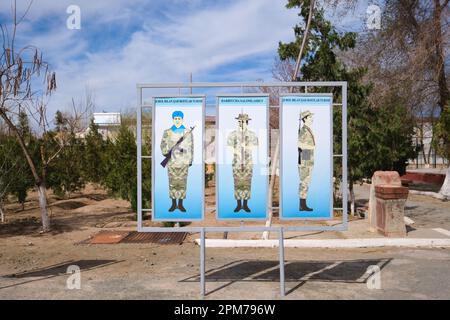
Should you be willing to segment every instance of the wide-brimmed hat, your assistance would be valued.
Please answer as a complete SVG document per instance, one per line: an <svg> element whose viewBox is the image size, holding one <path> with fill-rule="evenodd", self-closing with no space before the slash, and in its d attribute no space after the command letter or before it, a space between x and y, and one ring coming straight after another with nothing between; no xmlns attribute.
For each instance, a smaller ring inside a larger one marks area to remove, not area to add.
<svg viewBox="0 0 450 320"><path fill-rule="evenodd" d="M306 118L314 115L311 111L307 110L300 113L300 120L304 120Z"/></svg>
<svg viewBox="0 0 450 320"><path fill-rule="evenodd" d="M253 119L249 118L249 115L244 113L240 113L242 114L239 114L239 116L235 118L236 120L243 121L248 121Z"/></svg>

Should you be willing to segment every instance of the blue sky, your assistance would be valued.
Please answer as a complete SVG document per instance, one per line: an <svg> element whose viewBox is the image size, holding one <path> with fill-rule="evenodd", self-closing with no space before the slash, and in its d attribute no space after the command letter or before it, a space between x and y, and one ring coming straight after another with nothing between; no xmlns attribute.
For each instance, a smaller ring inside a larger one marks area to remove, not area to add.
<svg viewBox="0 0 450 320"><path fill-rule="evenodd" d="M57 73L58 90L52 95L49 105L50 112L69 107L72 97L77 101L82 98L87 88L94 93L97 111L115 111L134 108L136 99L135 84L141 82L171 82L188 81L191 71L195 81L235 81L272 80L271 68L277 53L278 41L289 41L293 39L292 27L298 22L297 12L285 8L286 0L234 0L228 1L180 0L34 0L28 14L18 30L18 44L33 44L43 51L45 59ZM347 30L362 23L367 2L362 0L362 9L344 19L336 18L338 29ZM67 7L73 4L81 8L81 30L66 29ZM11 0L1 0L0 5L0 21L5 22L10 14ZM30 0L17 0L19 14L24 12Z"/></svg>

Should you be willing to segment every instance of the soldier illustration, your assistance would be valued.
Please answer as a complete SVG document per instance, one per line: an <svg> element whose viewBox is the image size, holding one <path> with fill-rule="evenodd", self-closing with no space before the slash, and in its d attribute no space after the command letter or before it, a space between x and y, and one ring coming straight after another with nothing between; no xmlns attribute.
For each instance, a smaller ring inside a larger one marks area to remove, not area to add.
<svg viewBox="0 0 450 320"><path fill-rule="evenodd" d="M194 148L193 134L192 133L195 127L188 129L183 125L184 115L182 111L175 111L172 115L173 123L172 127L164 131L160 146L161 151L165 158L161 163L162 166L168 168L169 187L169 196L172 200L172 204L168 211L172 212L178 208L181 212L187 212L183 205L183 201L186 197L186 189L188 173L188 169L192 165Z"/></svg>
<svg viewBox="0 0 450 320"><path fill-rule="evenodd" d="M251 186L253 170L252 150L258 146L258 139L255 133L248 129L248 122L251 120L247 114L241 113L236 119L238 122L238 129L231 132L228 136L227 141L227 145L232 148L233 152L232 169L234 181L234 196L237 202L234 212L238 212L242 209L247 212L251 212L251 210L248 206L248 201L251 196Z"/></svg>
<svg viewBox="0 0 450 320"><path fill-rule="evenodd" d="M300 200L299 207L299 211L313 211L313 209L307 206L307 194L311 180L314 163L314 158L315 142L314 135L311 129L313 121L313 114L309 111L305 111L300 113L298 136L298 159L299 183L299 196Z"/></svg>

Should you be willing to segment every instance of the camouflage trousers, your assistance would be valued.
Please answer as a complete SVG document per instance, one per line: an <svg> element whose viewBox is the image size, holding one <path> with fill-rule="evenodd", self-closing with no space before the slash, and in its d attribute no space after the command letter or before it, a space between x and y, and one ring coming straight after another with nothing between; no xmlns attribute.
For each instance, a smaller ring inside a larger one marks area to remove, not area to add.
<svg viewBox="0 0 450 320"><path fill-rule="evenodd" d="M189 165L181 166L174 166L168 165L169 189L169 197L172 199L186 199L186 190L188 171Z"/></svg>
<svg viewBox="0 0 450 320"><path fill-rule="evenodd" d="M252 178L253 166L248 165L243 167L239 166L233 166L234 190L234 196L236 200L246 200L250 199L251 195L251 182Z"/></svg>
<svg viewBox="0 0 450 320"><path fill-rule="evenodd" d="M300 165L298 165L299 177L299 198L304 199L306 200L309 187L311 181L312 173L314 165L314 160L302 160Z"/></svg>

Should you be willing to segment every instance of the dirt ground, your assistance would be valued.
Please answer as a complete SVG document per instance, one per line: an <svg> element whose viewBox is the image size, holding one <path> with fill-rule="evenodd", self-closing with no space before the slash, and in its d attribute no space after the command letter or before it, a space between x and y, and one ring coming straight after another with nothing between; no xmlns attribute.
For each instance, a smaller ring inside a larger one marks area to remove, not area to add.
<svg viewBox="0 0 450 320"><path fill-rule="evenodd" d="M126 201L110 199L103 190L89 186L81 193L73 195L68 199L59 199L51 194L49 199L53 230L50 234L40 234L39 212L36 195L32 193L24 211L15 203L7 205L7 224L0 224L0 299L196 299L200 298L199 276L199 249L193 241L198 235L190 235L182 245L130 244L100 245L77 244L101 230L136 230L134 215ZM287 299L347 299L406 298L432 299L450 298L450 249L421 250L417 249L396 249L320 250L288 248L286 252ZM261 249L241 248L237 249L207 249L207 299L280 299L279 288L278 249ZM77 265L81 270L81 289L69 291L67 268L71 265ZM381 288L374 290L367 287L369 276L366 272L369 267L375 265L381 269Z"/></svg>

